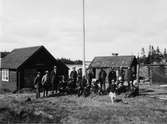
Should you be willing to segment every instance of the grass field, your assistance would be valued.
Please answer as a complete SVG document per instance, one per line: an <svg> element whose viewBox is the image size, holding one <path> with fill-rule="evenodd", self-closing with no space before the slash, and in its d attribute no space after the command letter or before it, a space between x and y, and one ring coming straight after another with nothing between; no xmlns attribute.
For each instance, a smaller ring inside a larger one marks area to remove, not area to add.
<svg viewBox="0 0 167 124"><path fill-rule="evenodd" d="M162 88L156 87L141 87L140 96L133 98L124 98L123 95L118 96L116 101L113 105L107 95L101 96L92 95L88 97L78 97L74 95L59 96L46 98L35 99L35 94L22 94L0 95L0 122L4 123L8 122L9 123L23 122L30 123L50 123L79 124L89 124L93 123L102 124L157 124L167 124L167 100L162 100L158 98L167 96L167 90ZM25 100L30 96L31 101Z"/></svg>

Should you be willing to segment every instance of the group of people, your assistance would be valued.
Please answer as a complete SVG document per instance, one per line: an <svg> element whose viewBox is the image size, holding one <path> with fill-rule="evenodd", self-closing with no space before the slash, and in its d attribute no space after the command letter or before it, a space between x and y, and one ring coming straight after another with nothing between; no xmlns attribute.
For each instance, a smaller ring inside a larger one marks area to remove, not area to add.
<svg viewBox="0 0 167 124"><path fill-rule="evenodd" d="M50 74L48 70L46 70L43 76L41 73L42 72L37 72L37 74L34 80L34 86L36 90L36 98L39 98L40 96L40 92L42 89L43 95L43 97L48 96L48 91L51 91L52 95L55 94L63 92L67 92L68 94L73 93L79 92L87 86L87 78L90 86L92 81L93 75L93 74L91 70L88 71L87 75L83 77L82 74L82 69L80 68L77 73L75 66L73 69L70 74L70 77L67 79L63 76L58 75L57 71L57 67L55 66L54 65L52 72L51 70Z"/></svg>
<svg viewBox="0 0 167 124"><path fill-rule="evenodd" d="M57 68L55 65L53 69L50 74L49 76L49 72L50 71L46 70L44 75L42 77L41 72L37 72L37 74L34 80L34 86L36 90L36 98L39 98L40 96L40 92L42 88L44 98L46 96L48 96L48 91L51 90L52 92L52 94L57 93L58 89L58 83L56 82L59 82L59 78L57 72Z"/></svg>
<svg viewBox="0 0 167 124"><path fill-rule="evenodd" d="M114 68L111 68L110 72L109 73L108 78L109 86L107 90L110 92L116 92L114 93L119 94L123 92L127 92L127 96L130 97L130 96L134 96L138 95L139 91L138 83L137 82L136 77L136 73L134 71L133 72L129 66L127 69L123 69L121 66L118 70L114 70Z"/></svg>
<svg viewBox="0 0 167 124"><path fill-rule="evenodd" d="M63 76L60 77L57 73L57 68L55 65L54 67L50 74L48 70L46 70L44 75L42 77L40 72L37 73L37 75L34 80L34 86L36 89L36 97L39 98L40 96L40 87L43 87L41 88L43 91L43 96L48 96L48 92L50 89L52 94L63 93L71 94L72 93L77 93L79 97L82 94L86 96L90 94L92 92L101 94L112 91L113 92L120 93L128 89L128 90L134 88L134 84L133 83L136 78L136 76L134 72L129 68L125 70L121 67L120 68L116 70L113 68L111 68L108 74L107 74L103 68L100 71L98 76L98 80L94 81L91 80L95 77L95 75L92 69L88 69L85 76L82 75L82 70L81 68L77 70L76 69L74 66L73 69L70 74L68 79L64 79L66 78ZM108 86L106 89L106 82L108 82Z"/></svg>
<svg viewBox="0 0 167 124"><path fill-rule="evenodd" d="M133 72L129 66L127 69L123 69L122 67L118 68L112 68L112 66L109 70L108 75L106 72L103 68L101 68L99 73L98 75L98 79L95 83L100 85L100 91L99 89L100 94L109 93L109 92L113 92L117 94L124 93L122 92L126 92L129 94L126 96L131 96L133 94L138 94L138 84L136 78L136 73L134 71ZM108 87L106 87L106 82L108 82Z"/></svg>

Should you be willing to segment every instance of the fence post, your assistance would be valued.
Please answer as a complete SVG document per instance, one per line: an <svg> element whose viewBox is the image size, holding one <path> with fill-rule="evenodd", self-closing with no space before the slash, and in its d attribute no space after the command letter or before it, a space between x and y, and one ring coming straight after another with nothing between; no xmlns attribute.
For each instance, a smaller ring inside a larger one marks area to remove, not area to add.
<svg viewBox="0 0 167 124"><path fill-rule="evenodd" d="M137 64L137 80L139 86L139 64Z"/></svg>
<svg viewBox="0 0 167 124"><path fill-rule="evenodd" d="M150 66L150 84L151 86L153 82L152 77L153 69L151 65Z"/></svg>
<svg viewBox="0 0 167 124"><path fill-rule="evenodd" d="M148 70L149 82L150 87L152 83L152 71L150 63L148 66Z"/></svg>

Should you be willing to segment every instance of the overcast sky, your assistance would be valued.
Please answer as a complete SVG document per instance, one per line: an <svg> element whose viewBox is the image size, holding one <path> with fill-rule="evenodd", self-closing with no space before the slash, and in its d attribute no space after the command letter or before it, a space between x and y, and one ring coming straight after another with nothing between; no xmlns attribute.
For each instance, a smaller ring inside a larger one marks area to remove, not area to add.
<svg viewBox="0 0 167 124"><path fill-rule="evenodd" d="M121 55L130 55L134 54L137 55L140 51L141 47L147 47L149 44L158 45L162 48L167 47L167 0L85 0L86 8L86 58L90 60L97 56L103 56L110 55L114 52L117 52ZM82 0L0 0L0 51L9 50L16 48L32 46L43 45L56 57L64 57L74 59L82 59Z"/></svg>

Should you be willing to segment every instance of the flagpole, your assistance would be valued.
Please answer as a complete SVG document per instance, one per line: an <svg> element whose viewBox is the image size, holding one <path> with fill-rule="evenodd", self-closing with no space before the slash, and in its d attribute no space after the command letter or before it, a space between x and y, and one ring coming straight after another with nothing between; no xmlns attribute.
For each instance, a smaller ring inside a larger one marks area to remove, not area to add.
<svg viewBox="0 0 167 124"><path fill-rule="evenodd" d="M86 70L85 67L85 0L82 0L83 4L83 67L82 71L84 71L82 73L84 77L85 75Z"/></svg>

